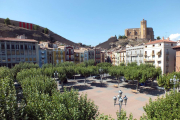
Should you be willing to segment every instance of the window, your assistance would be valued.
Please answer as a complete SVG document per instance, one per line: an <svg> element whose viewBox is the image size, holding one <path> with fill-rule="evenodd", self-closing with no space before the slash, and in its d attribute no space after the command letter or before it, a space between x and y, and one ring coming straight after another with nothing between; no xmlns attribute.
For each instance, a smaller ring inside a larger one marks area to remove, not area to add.
<svg viewBox="0 0 180 120"><path fill-rule="evenodd" d="M27 50L27 45L25 45L25 50Z"/></svg>
<svg viewBox="0 0 180 120"><path fill-rule="evenodd" d="M29 45L29 50L31 50L31 45Z"/></svg>
<svg viewBox="0 0 180 120"><path fill-rule="evenodd" d="M144 47L147 48L147 46Z"/></svg>
<svg viewBox="0 0 180 120"><path fill-rule="evenodd" d="M8 58L8 62L12 61L11 60L11 58Z"/></svg>
<svg viewBox="0 0 180 120"><path fill-rule="evenodd" d="M33 50L35 50L35 45L33 45Z"/></svg>
<svg viewBox="0 0 180 120"><path fill-rule="evenodd" d="M155 45L152 46L155 47Z"/></svg>
<svg viewBox="0 0 180 120"><path fill-rule="evenodd" d="M23 50L23 45L20 45L20 49Z"/></svg>
<svg viewBox="0 0 180 120"><path fill-rule="evenodd" d="M11 49L15 49L15 45L11 45Z"/></svg>
<svg viewBox="0 0 180 120"><path fill-rule="evenodd" d="M3 44L1 44L1 49L5 49L5 45Z"/></svg>
<svg viewBox="0 0 180 120"><path fill-rule="evenodd" d="M158 45L161 46L161 44Z"/></svg>
<svg viewBox="0 0 180 120"><path fill-rule="evenodd" d="M173 46L173 43L171 43L171 46Z"/></svg>
<svg viewBox="0 0 180 120"><path fill-rule="evenodd" d="M7 49L10 49L10 45L8 43L7 45Z"/></svg>
<svg viewBox="0 0 180 120"><path fill-rule="evenodd" d="M21 58L21 61L24 61L24 58Z"/></svg>
<svg viewBox="0 0 180 120"><path fill-rule="evenodd" d="M16 58L16 61L20 61L20 58Z"/></svg>

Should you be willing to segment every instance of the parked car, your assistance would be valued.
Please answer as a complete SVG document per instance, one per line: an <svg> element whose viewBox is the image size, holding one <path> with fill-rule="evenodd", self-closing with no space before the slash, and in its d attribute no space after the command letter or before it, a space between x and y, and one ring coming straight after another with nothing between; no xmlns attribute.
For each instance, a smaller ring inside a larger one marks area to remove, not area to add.
<svg viewBox="0 0 180 120"><path fill-rule="evenodd" d="M99 79L100 77L100 75L95 75L97 76L93 76L93 79Z"/></svg>

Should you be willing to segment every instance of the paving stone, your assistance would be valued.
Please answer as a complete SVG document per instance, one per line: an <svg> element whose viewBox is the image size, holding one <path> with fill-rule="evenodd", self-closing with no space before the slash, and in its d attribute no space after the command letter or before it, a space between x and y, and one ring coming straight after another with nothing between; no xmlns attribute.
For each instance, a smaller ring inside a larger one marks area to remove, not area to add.
<svg viewBox="0 0 180 120"><path fill-rule="evenodd" d="M114 88L105 88L108 90L112 90Z"/></svg>
<svg viewBox="0 0 180 120"><path fill-rule="evenodd" d="M140 107L138 110L144 111L143 107Z"/></svg>
<svg viewBox="0 0 180 120"><path fill-rule="evenodd" d="M99 93L103 91L95 91Z"/></svg>
<svg viewBox="0 0 180 120"><path fill-rule="evenodd" d="M138 97L138 98L135 99L141 101L146 101L147 99L142 97Z"/></svg>

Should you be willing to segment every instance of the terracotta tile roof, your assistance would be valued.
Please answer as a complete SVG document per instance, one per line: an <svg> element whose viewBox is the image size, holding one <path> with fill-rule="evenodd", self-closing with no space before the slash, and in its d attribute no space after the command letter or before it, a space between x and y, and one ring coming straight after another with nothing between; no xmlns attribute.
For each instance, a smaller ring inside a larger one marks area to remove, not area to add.
<svg viewBox="0 0 180 120"><path fill-rule="evenodd" d="M171 48L175 49L180 48L180 45L177 46Z"/></svg>
<svg viewBox="0 0 180 120"><path fill-rule="evenodd" d="M33 39L25 39L11 38L0 38L0 41L14 41L27 42L39 42Z"/></svg>
<svg viewBox="0 0 180 120"><path fill-rule="evenodd" d="M159 43L177 43L177 42L169 40L157 40L144 44L146 45Z"/></svg>

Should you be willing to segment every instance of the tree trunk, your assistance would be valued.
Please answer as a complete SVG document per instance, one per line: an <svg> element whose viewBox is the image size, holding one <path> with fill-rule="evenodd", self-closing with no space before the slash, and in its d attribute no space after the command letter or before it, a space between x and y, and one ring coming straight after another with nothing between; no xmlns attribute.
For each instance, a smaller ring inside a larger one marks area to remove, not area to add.
<svg viewBox="0 0 180 120"><path fill-rule="evenodd" d="M118 84L118 89L119 87L119 80L117 76Z"/></svg>
<svg viewBox="0 0 180 120"><path fill-rule="evenodd" d="M61 87L63 91L63 81L61 81Z"/></svg>
<svg viewBox="0 0 180 120"><path fill-rule="evenodd" d="M75 79L75 74L74 76L74 81Z"/></svg>
<svg viewBox="0 0 180 120"><path fill-rule="evenodd" d="M136 91L138 91L139 85L139 80L137 80L137 86Z"/></svg>
<svg viewBox="0 0 180 120"><path fill-rule="evenodd" d="M86 77L85 76L84 84L85 86L86 81Z"/></svg>

